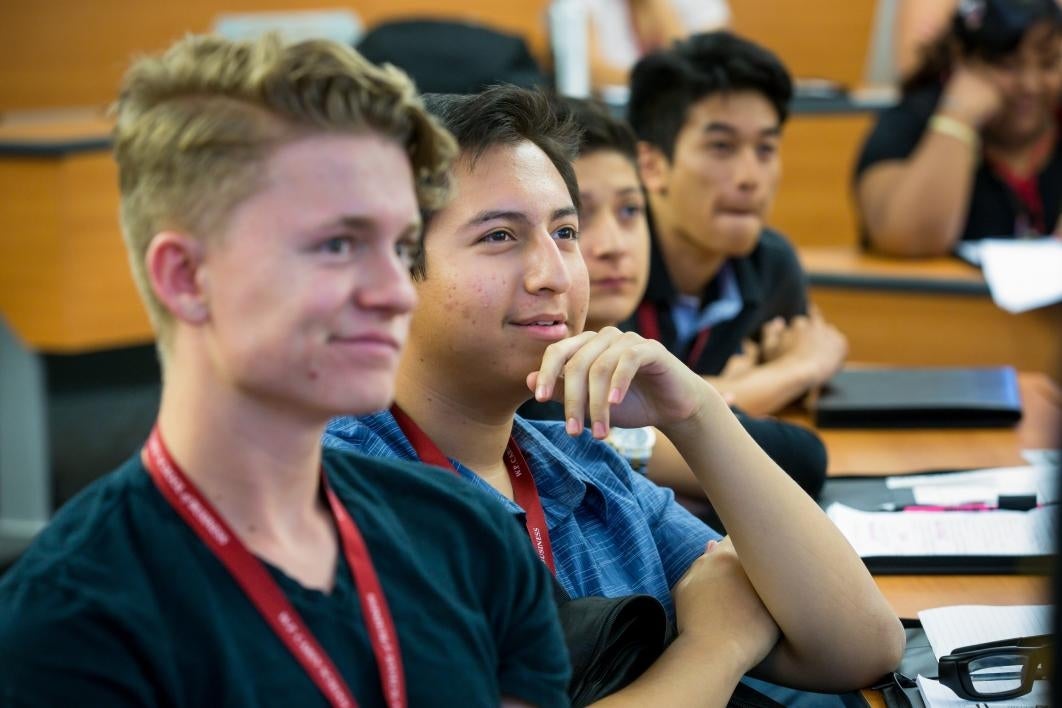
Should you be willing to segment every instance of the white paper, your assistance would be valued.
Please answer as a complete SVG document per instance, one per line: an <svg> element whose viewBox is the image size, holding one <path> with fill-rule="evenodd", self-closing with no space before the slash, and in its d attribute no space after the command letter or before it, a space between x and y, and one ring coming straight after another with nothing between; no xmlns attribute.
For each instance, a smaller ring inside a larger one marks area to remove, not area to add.
<svg viewBox="0 0 1062 708"><path fill-rule="evenodd" d="M832 503L826 512L861 558L880 556L933 556L937 555L976 556L1026 556L1047 554L1052 551L1057 517L1054 507L1043 507L1026 512L1012 511L965 512L866 512L838 503Z"/></svg>
<svg viewBox="0 0 1062 708"><path fill-rule="evenodd" d="M1042 706L1047 707L1050 703L1050 690L1049 683L1045 680L1035 681L1030 693L1007 701L977 702L960 699L948 688L935 680L919 675L917 679L918 687L927 708L963 708L967 707L996 708L1035 708Z"/></svg>
<svg viewBox="0 0 1062 708"><path fill-rule="evenodd" d="M983 272L993 299L999 307L1015 314L1062 301L1062 240L1052 237L1039 239L986 239L981 242L980 254Z"/></svg>
<svg viewBox="0 0 1062 708"><path fill-rule="evenodd" d="M1051 605L994 606L990 605L958 605L923 610L917 614L937 659L950 653L957 648L992 641L1051 633Z"/></svg>
<svg viewBox="0 0 1062 708"><path fill-rule="evenodd" d="M1022 457L1031 465L1051 468L1057 470L1062 464L1062 450L1056 449L1025 449L1021 451Z"/></svg>
<svg viewBox="0 0 1062 708"><path fill-rule="evenodd" d="M1047 605L1025 606L1000 606L966 605L936 608L919 612L919 616L936 659L948 654L957 648L997 640L1045 634L1051 632L1051 607ZM918 675L919 689L928 708L949 708L963 706L977 706L978 703L960 699L952 691L935 680ZM1035 681L1031 693L1006 701L996 701L986 704L993 708L1016 707L1032 707L1049 704L1049 689L1047 681Z"/></svg>
<svg viewBox="0 0 1062 708"><path fill-rule="evenodd" d="M1058 502L1058 474L1054 468L1037 465L1029 465L1020 467L992 468L947 474L927 475L905 475L886 477L886 487L890 489L913 489L917 500L920 494L934 494L928 488L990 488L994 490L990 499L971 499L967 501L992 501L1000 495L1036 494L1039 504ZM934 503L920 501L917 503Z"/></svg>

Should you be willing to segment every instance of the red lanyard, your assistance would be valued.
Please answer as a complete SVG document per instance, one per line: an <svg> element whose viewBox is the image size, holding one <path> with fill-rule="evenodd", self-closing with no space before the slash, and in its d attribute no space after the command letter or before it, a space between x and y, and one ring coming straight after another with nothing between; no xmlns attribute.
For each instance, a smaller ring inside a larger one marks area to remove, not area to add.
<svg viewBox="0 0 1062 708"><path fill-rule="evenodd" d="M528 535L539 557L555 576L555 569L550 539L540 498L528 464L514 439L511 435L505 451L505 459L514 493L515 501L525 511L525 524ZM446 469L460 476L456 469L447 457L412 419L395 403L391 409L391 413L414 449L419 459L426 464Z"/></svg>
<svg viewBox="0 0 1062 708"><path fill-rule="evenodd" d="M164 497L228 570L233 578L333 706L355 708L357 703L339 672L263 565L244 545L212 505L186 476L169 454L156 424L147 443L142 458L154 482ZM394 624L366 545L354 521L329 486L323 472L321 478L338 530L343 550L354 577L380 674L386 704L391 708L404 708L407 702L402 662Z"/></svg>
<svg viewBox="0 0 1062 708"><path fill-rule="evenodd" d="M653 303L646 301L639 306L637 313L638 327L640 333L647 338L662 341L656 308ZM698 333L688 352L686 362L689 367L695 369L698 362L705 349L710 332L710 328L705 328Z"/></svg>

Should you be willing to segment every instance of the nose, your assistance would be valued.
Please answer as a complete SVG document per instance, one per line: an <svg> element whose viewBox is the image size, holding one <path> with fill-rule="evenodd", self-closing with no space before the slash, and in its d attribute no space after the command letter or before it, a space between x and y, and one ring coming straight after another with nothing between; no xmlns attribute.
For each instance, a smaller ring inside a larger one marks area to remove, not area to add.
<svg viewBox="0 0 1062 708"><path fill-rule="evenodd" d="M581 250L588 256L599 259L615 259L620 257L628 251L627 244L617 219L613 213L609 212L598 214L592 227L584 229L581 235Z"/></svg>
<svg viewBox="0 0 1062 708"><path fill-rule="evenodd" d="M524 288L530 293L549 291L560 293L566 292L571 287L571 278L565 258L553 236L546 229L535 234L528 242L524 256Z"/></svg>
<svg viewBox="0 0 1062 708"><path fill-rule="evenodd" d="M357 274L360 281L356 283L356 300L358 305L365 309L380 311L390 316L396 316L410 313L416 305L417 297L408 265L392 248L382 246Z"/></svg>
<svg viewBox="0 0 1062 708"><path fill-rule="evenodd" d="M754 192L762 181L763 169L755 148L750 146L740 151L735 163L735 172L734 177L736 186L743 192Z"/></svg>

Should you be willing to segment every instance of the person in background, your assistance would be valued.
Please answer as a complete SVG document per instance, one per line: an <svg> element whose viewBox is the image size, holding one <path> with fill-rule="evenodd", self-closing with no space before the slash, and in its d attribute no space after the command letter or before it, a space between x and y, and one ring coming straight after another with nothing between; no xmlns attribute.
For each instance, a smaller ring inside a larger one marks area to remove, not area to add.
<svg viewBox="0 0 1062 708"><path fill-rule="evenodd" d="M677 624L677 638L645 673L601 705L723 705L747 671L795 688L838 692L866 685L899 662L904 642L903 630L860 559L817 505L750 439L717 391L658 343L612 327L584 332L590 285L578 242L580 196L572 166L578 126L558 119L545 95L502 85L473 96L428 96L428 107L456 137L461 150L454 170L455 200L426 215L424 247L413 268L419 299L400 366L394 407L386 413L332 420L324 444L376 456L427 461L493 495L498 505L526 526L528 540L571 598L648 594L660 601ZM730 532L726 540L675 503L673 494L636 473L605 441L611 426L660 428L682 454ZM533 394L537 401L564 400L564 422L526 421L515 412ZM814 695L814 705L828 704L832 696ZM800 692L770 686L790 699Z"/></svg>
<svg viewBox="0 0 1062 708"><path fill-rule="evenodd" d="M726 0L578 0L585 6L588 16L588 43L591 85L598 90L627 86L630 70L639 58L693 33L721 28L729 24L730 12Z"/></svg>
<svg viewBox="0 0 1062 708"><path fill-rule="evenodd" d="M407 271L420 240L420 208L438 209L447 196L454 140L427 115L408 78L393 67L376 68L346 46L320 40L285 46L274 36L250 44L194 35L132 66L121 87L114 140L120 178L122 223L134 273L157 333L165 380L157 424L143 450L67 504L0 582L0 703L6 706L139 706L566 705L567 659L547 572L498 504L471 487L423 466L324 451L320 439L330 415L384 408L392 399L397 362L416 297Z"/></svg>
<svg viewBox="0 0 1062 708"><path fill-rule="evenodd" d="M921 61L920 55L926 47L946 31L953 18L959 0L896 0L895 27L893 38L893 52L896 71L901 81L917 72Z"/></svg>
<svg viewBox="0 0 1062 708"><path fill-rule="evenodd" d="M648 281L650 239L645 197L637 174L637 139L625 122L612 116L603 104L577 99L561 98L554 100L557 114L575 121L582 129L577 156L573 164L579 188L580 208L579 247L588 269L590 292L586 329L597 331L629 319L641 301ZM816 434L802 427L767 418L755 418L735 410L738 420L759 446L811 496L817 496L826 478L826 449ZM669 440L651 429L632 431L614 428L607 441L658 484L671 487L701 514L709 513L694 506L693 500L703 499L702 487ZM558 401L541 402L531 399L521 406L518 413L526 419L563 420L564 406ZM705 520L718 529L719 520L711 516Z"/></svg>
<svg viewBox="0 0 1062 708"><path fill-rule="evenodd" d="M746 411L756 416L776 412L826 382L842 367L848 349L844 336L808 304L806 277L791 245L782 235L764 226L781 177L780 139L793 89L790 75L774 53L725 31L697 35L643 58L632 71L629 120L639 139L639 172L648 197L652 233L650 277L644 301L625 326L658 341Z"/></svg>
<svg viewBox="0 0 1062 708"><path fill-rule="evenodd" d="M960 3L948 31L926 50L920 69L905 83L901 103L882 113L863 147L856 167L855 192L867 246L886 254L911 257L945 256L962 240L1055 233L1062 205L1062 144L1059 140L1059 99L1062 88L1062 12L1055 0L966 0Z"/></svg>

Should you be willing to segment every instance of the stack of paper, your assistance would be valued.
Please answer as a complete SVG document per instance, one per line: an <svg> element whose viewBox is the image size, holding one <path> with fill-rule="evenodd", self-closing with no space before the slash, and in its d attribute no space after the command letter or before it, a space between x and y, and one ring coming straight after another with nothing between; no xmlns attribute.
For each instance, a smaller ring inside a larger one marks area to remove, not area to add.
<svg viewBox="0 0 1062 708"><path fill-rule="evenodd" d="M947 655L957 648L998 640L1047 634L1051 627L1050 606L971 606L943 607L920 612L919 617L936 658ZM918 676L918 686L927 708L950 708L962 706L977 706L977 703L960 699L948 688L931 678ZM1049 705L1049 689L1047 681L1036 681L1030 694L1004 701L994 701L989 704L992 708L1031 707Z"/></svg>
<svg viewBox="0 0 1062 708"><path fill-rule="evenodd" d="M981 242L980 259L984 275L994 301L999 307L1010 312L1017 313L1052 304L1062 300L1062 239L1054 237L1028 240L1018 239L986 239Z"/></svg>
<svg viewBox="0 0 1062 708"><path fill-rule="evenodd" d="M1057 516L1053 507L1043 507L1026 512L1010 511L970 512L942 511L894 512L864 512L837 502L827 508L826 512L861 558L881 556L1034 556L1048 554L1052 552Z"/></svg>

